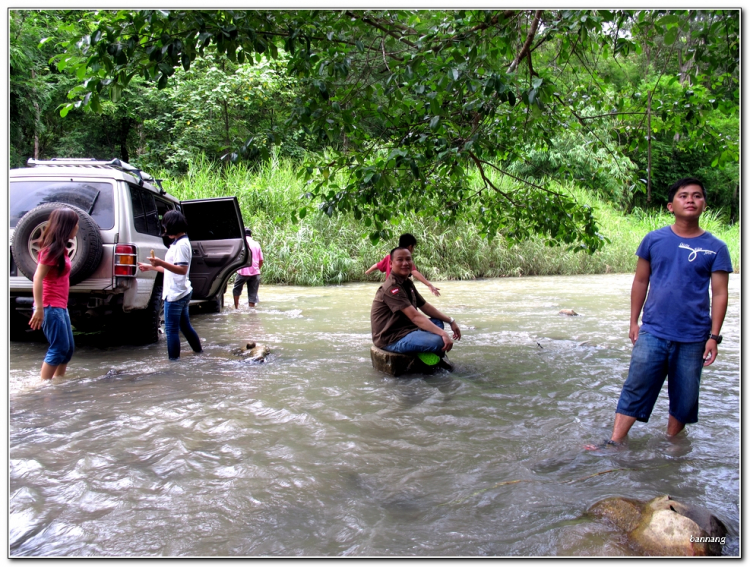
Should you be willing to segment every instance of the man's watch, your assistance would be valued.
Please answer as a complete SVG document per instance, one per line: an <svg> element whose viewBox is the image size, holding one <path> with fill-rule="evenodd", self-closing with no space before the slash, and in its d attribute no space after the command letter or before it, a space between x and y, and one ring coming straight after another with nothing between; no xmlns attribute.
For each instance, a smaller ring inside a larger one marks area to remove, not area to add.
<svg viewBox="0 0 750 567"><path fill-rule="evenodd" d="M455 319L452 317L450 317L448 322L449 324L449 325L454 323Z"/></svg>
<svg viewBox="0 0 750 567"><path fill-rule="evenodd" d="M722 335L718 335L710 334L709 339L712 339L716 341L717 345L721 343L723 339Z"/></svg>

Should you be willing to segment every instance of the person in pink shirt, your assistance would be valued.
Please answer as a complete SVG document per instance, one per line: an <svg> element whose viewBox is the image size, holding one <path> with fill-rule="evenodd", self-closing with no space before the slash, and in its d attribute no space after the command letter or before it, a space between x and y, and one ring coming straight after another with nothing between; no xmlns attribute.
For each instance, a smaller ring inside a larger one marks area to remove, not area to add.
<svg viewBox="0 0 750 567"><path fill-rule="evenodd" d="M391 269L391 256L390 253L379 262L371 266L364 274L369 274L377 270L386 274L386 278L390 277ZM407 248L412 255L417 242L416 237L408 233L400 235L398 248ZM436 296L440 296L439 289L427 280L414 266L411 273L413 277L428 287L432 294Z"/></svg>
<svg viewBox="0 0 750 567"><path fill-rule="evenodd" d="M237 273L233 288L233 296L235 309L239 309L239 299L242 293L243 287L247 283L249 307L255 307L259 301L258 296L258 292L260 280L260 269L262 268L264 260L262 251L259 243L252 238L252 233L249 228L245 228L245 237L252 256L252 265L241 268Z"/></svg>
<svg viewBox="0 0 750 567"><path fill-rule="evenodd" d="M67 243L76 237L78 230L78 214L68 207L62 207L53 211L39 241L40 249L37 266L33 280L34 311L29 322L30 328L37 330L41 328L50 345L41 368L41 378L46 380L64 376L67 366L74 352L74 340L70 317L67 309L70 281L71 263L67 249Z"/></svg>

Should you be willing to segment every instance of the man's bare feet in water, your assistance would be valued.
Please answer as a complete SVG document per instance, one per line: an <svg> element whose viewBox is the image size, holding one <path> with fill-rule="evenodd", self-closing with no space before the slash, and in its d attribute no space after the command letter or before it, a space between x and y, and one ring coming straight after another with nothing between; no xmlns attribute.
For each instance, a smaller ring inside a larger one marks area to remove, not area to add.
<svg viewBox="0 0 750 567"><path fill-rule="evenodd" d="M620 442L616 442L611 440L605 440L598 444L588 444L584 445L584 450L591 451L595 450L608 449L618 449L624 447L624 443Z"/></svg>

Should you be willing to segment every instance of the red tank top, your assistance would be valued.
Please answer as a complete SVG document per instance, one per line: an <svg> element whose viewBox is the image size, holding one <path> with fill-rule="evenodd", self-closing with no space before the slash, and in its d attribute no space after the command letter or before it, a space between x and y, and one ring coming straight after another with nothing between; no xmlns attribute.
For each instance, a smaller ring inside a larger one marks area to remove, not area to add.
<svg viewBox="0 0 750 567"><path fill-rule="evenodd" d="M56 266L58 264L47 257L47 248L40 250L38 263L54 267L48 272L43 281L43 287L42 302L44 307L52 307L67 308L70 283L71 262L66 252L65 255L65 267L61 274Z"/></svg>

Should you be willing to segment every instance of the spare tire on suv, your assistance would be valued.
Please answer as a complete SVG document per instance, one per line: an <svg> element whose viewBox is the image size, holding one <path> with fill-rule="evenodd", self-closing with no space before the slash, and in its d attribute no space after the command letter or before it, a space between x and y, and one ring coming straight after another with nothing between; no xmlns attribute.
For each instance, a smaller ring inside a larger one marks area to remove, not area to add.
<svg viewBox="0 0 750 567"><path fill-rule="evenodd" d="M86 212L79 208L68 204L58 203L45 203L29 211L18 222L15 228L11 249L14 261L19 270L32 281L36 270L38 255L40 248L39 240L53 210L63 207L73 210L79 217L79 229L76 237L69 242L67 247L71 262L70 284L75 285L92 275L101 262L103 254L102 240L97 224Z"/></svg>

